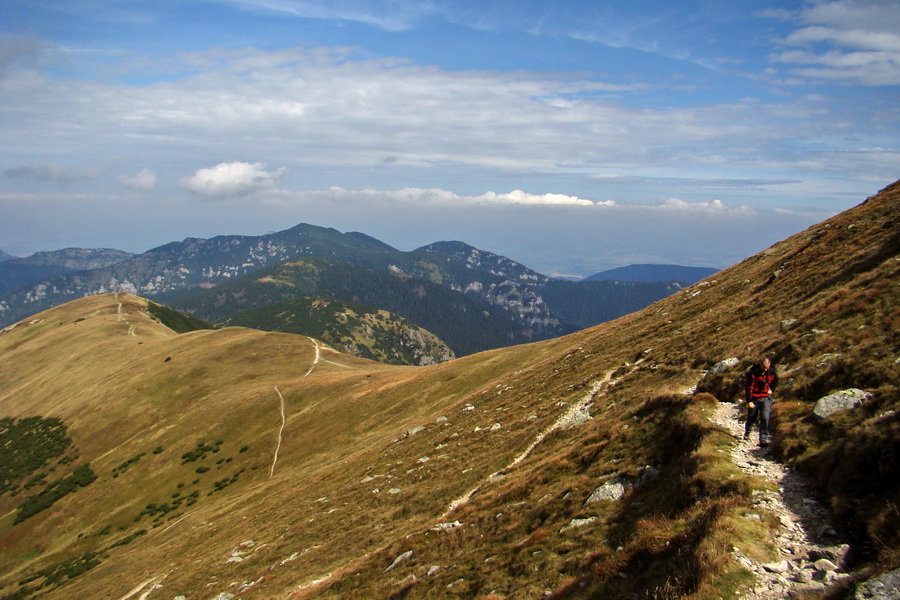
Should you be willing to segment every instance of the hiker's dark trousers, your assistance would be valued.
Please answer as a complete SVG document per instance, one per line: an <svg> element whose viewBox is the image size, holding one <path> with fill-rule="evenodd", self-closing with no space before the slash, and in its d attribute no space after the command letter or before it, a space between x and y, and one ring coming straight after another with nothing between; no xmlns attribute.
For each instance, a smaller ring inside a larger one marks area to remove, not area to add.
<svg viewBox="0 0 900 600"><path fill-rule="evenodd" d="M745 435L749 435L752 427L758 418L759 421L759 441L763 442L767 441L769 433L769 424L771 413L772 400L771 396L757 398L750 399L754 404L754 408L748 410L748 414L745 429Z"/></svg>

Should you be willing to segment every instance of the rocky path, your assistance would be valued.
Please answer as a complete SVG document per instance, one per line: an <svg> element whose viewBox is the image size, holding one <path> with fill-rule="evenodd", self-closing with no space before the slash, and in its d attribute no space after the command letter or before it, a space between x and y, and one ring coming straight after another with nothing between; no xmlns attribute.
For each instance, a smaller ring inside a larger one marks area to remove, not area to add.
<svg viewBox="0 0 900 600"><path fill-rule="evenodd" d="M763 564L754 562L737 547L733 548L734 557L756 575L756 583L744 597L750 600L773 600L794 597L805 591L824 590L826 586L849 575L841 573L841 565L849 547L841 544L835 531L827 523L825 509L814 499L812 488L800 476L776 461L767 448L758 448L756 427L750 440L743 440L743 422L738 420L741 410L738 404L719 403L712 420L739 440L732 450L732 458L735 464L748 473L776 483L777 491L755 491L752 508L759 511L748 514L748 518L761 518L760 513L767 512L775 516L781 525L774 534L774 545L778 548L779 556L775 561Z"/></svg>

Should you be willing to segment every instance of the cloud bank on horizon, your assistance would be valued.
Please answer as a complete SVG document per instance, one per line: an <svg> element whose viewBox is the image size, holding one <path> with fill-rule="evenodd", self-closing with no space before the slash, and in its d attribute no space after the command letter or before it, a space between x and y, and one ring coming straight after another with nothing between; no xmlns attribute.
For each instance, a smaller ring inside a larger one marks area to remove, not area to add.
<svg viewBox="0 0 900 600"><path fill-rule="evenodd" d="M339 3L308 0L120 1L7 0L0 10L0 111L6 142L0 150L0 249L19 255L68 246L115 247L136 252L183 237L262 233L304 222L367 233L404 250L442 239L458 239L510 257L547 274L586 274L632 262L668 262L723 267L862 200L900 175L900 13L895 0L738 0L728 3L650 1L636 6L611 1L515 2L348 0Z"/></svg>

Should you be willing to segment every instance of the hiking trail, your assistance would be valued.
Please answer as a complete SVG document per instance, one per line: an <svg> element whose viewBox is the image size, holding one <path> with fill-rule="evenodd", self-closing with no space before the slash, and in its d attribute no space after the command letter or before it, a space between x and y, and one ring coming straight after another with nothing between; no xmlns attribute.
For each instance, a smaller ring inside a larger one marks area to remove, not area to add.
<svg viewBox="0 0 900 600"><path fill-rule="evenodd" d="M129 326L128 335L136 337L135 330L136 326L128 321L125 317L125 313L123 309L123 304L120 299L118 293L115 294L115 299L117 303L117 319L118 321L127 323Z"/></svg>
<svg viewBox="0 0 900 600"><path fill-rule="evenodd" d="M283 431L286 423L285 410L285 400L277 385L275 386L275 390L280 400L280 405L281 423L278 434L278 438L276 448L274 453L273 460L270 471L270 476L271 478L274 474L275 467L278 459L278 454L282 443Z"/></svg>
<svg viewBox="0 0 900 600"><path fill-rule="evenodd" d="M835 530L828 525L826 511L814 497L814 488L797 473L775 460L768 449L757 446L758 432L755 426L748 441L743 439L744 423L737 418L743 413L740 404L720 402L710 420L732 434L738 441L730 452L733 462L746 473L763 478L777 485L777 491L755 491L751 507L756 511L769 513L775 516L781 525L773 535L773 542L780 555L771 563L756 563L745 555L738 546L731 547L736 561L755 574L757 583L742 597L750 600L781 600L808 591L820 591L836 581L851 577L842 572L842 563L850 547L841 543ZM760 519L758 512L751 512L745 518Z"/></svg>
<svg viewBox="0 0 900 600"><path fill-rule="evenodd" d="M320 361L321 358L320 347L317 340L311 337L308 338L314 343L315 349L315 356L314 360L309 369L303 376L304 378L308 376L313 370Z"/></svg>

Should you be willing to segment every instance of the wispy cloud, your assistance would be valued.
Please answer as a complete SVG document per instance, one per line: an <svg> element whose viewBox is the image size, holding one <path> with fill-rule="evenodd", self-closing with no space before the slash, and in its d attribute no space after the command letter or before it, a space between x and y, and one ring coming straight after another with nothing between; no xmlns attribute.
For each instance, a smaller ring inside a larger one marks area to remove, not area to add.
<svg viewBox="0 0 900 600"><path fill-rule="evenodd" d="M742 206L736 209L729 207L719 199L714 199L710 201L692 202L685 201L675 197L665 199L658 205L664 209L710 213L739 212L752 212L748 206Z"/></svg>
<svg viewBox="0 0 900 600"><path fill-rule="evenodd" d="M13 179L29 179L41 182L53 182L67 184L79 181L95 179L101 175L102 169L91 169L77 168L51 163L40 163L5 169L3 173L6 178Z"/></svg>
<svg viewBox="0 0 900 600"><path fill-rule="evenodd" d="M873 86L887 86L900 85L900 19L897 3L890 0L838 0L810 4L796 13L768 13L779 18L791 18L801 26L781 41L791 49L771 54L770 59L776 63L794 66L789 70L793 75L814 80Z"/></svg>
<svg viewBox="0 0 900 600"><path fill-rule="evenodd" d="M16 135L33 147L48 139L57 151L82 152L83 138L111 140L105 150L122 156L139 148L157 148L160 154L178 157L232 153L236 144L247 154L268 162L287 160L296 165L364 167L389 164L393 168L445 168L449 165L549 173L573 170L672 166L682 168L716 164L765 168L761 161L788 138L796 151L796 141L828 129L820 114L811 113L805 100L780 105L755 101L691 107L636 107L592 96L604 83L575 77L552 77L526 72L503 73L484 71L453 72L384 60L359 60L341 50L292 48L269 51L246 48L192 53L185 58L198 74L141 86L102 82L62 81L38 74L6 84L17 92L0 101L0 114L17 121ZM778 169L806 157L778 156ZM805 130L807 121L815 119L816 127Z"/></svg>
<svg viewBox="0 0 900 600"><path fill-rule="evenodd" d="M367 24L390 31L403 31L412 27L423 18L439 12L434 3L426 1L396 0L344 0L328 2L319 2L312 0L221 0L240 7L279 13L301 18L356 22Z"/></svg>
<svg viewBox="0 0 900 600"><path fill-rule="evenodd" d="M133 176L120 176L118 180L123 185L131 189L139 191L149 191L155 189L157 182L157 176L156 172L149 168L145 168Z"/></svg>

